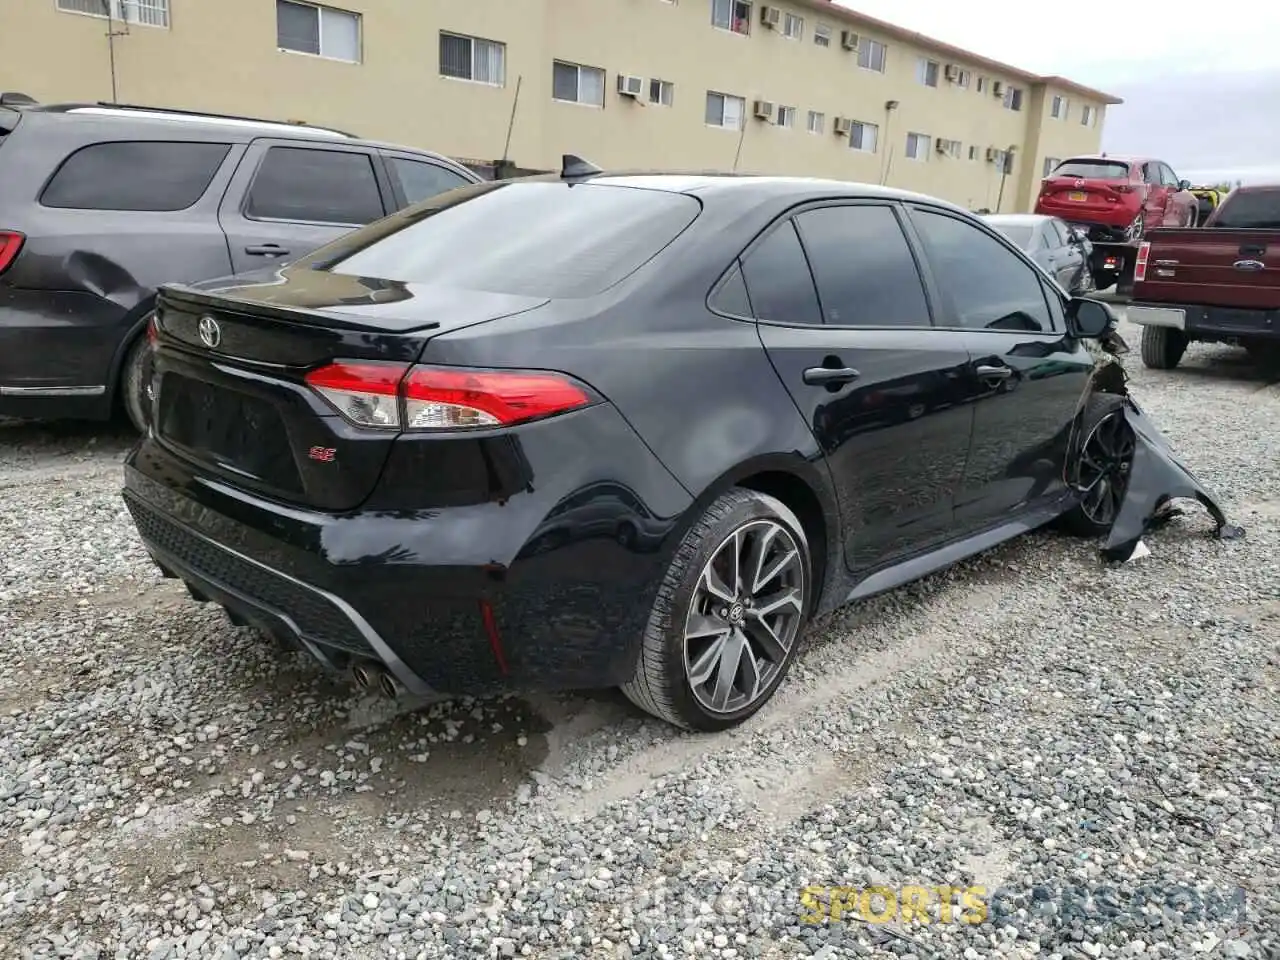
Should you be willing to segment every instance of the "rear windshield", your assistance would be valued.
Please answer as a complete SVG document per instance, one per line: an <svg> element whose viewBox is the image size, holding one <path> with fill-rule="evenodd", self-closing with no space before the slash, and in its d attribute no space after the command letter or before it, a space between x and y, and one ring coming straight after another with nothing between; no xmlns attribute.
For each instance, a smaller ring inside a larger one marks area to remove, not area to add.
<svg viewBox="0 0 1280 960"><path fill-rule="evenodd" d="M673 240L699 215L701 203L688 195L648 189L599 184L540 181L510 181L455 190L350 235L319 256L331 272L398 282L430 282L463 289L550 298L575 298L595 295L636 271ZM337 260L323 255L338 252Z"/></svg>
<svg viewBox="0 0 1280 960"><path fill-rule="evenodd" d="M1075 177L1084 179L1123 180L1129 179L1130 171L1128 164L1118 161L1079 159L1071 159L1063 162L1052 171L1051 176L1060 177Z"/></svg>
<svg viewBox="0 0 1280 960"><path fill-rule="evenodd" d="M1011 240L1015 245L1024 250L1030 249L1034 228L1026 225L1013 225L993 223L992 226Z"/></svg>
<svg viewBox="0 0 1280 960"><path fill-rule="evenodd" d="M1280 189L1239 191L1228 197L1221 205L1214 220L1213 226L1225 228L1246 229L1280 229Z"/></svg>

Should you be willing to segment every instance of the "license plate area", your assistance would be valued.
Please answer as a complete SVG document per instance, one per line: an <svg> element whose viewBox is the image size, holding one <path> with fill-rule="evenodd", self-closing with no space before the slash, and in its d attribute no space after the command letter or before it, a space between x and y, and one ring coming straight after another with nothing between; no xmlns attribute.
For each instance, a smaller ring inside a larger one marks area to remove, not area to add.
<svg viewBox="0 0 1280 960"><path fill-rule="evenodd" d="M303 489L301 478L293 457L283 418L269 401L173 372L165 372L160 385L160 436L200 460L269 485L279 490L300 493Z"/></svg>
<svg viewBox="0 0 1280 960"><path fill-rule="evenodd" d="M1068 192L1068 200L1072 202L1087 202L1088 194L1085 192L1078 191Z"/></svg>

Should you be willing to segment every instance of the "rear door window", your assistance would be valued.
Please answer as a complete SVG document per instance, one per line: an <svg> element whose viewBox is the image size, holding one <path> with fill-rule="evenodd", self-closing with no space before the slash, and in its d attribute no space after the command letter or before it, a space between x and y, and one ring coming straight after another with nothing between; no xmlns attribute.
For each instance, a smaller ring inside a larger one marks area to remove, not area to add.
<svg viewBox="0 0 1280 960"><path fill-rule="evenodd" d="M930 314L923 286L913 255L892 207L875 205L839 205L810 210L797 215L796 221L812 271L824 320L827 325L873 327L930 326Z"/></svg>
<svg viewBox="0 0 1280 960"><path fill-rule="evenodd" d="M40 203L45 207L90 210L169 212L184 210L195 204L205 192L231 149L230 144L201 142L130 141L98 143L78 149L63 161L40 195Z"/></svg>
<svg viewBox="0 0 1280 960"><path fill-rule="evenodd" d="M755 319L768 322L821 325L822 317L812 275L793 222L788 220L774 229L743 258L743 274Z"/></svg>
<svg viewBox="0 0 1280 960"><path fill-rule="evenodd" d="M357 226L367 224L384 216L385 212L371 156L365 152L274 146L269 148L257 170L247 200L245 215L250 218Z"/></svg>
<svg viewBox="0 0 1280 960"><path fill-rule="evenodd" d="M412 205L442 193L474 182L453 171L433 163L392 156L387 158L389 166L407 205Z"/></svg>
<svg viewBox="0 0 1280 960"><path fill-rule="evenodd" d="M402 282L429 282L463 289L551 298L575 298L595 295L632 274L659 253L698 217L702 204L688 194L596 183L538 181L485 183L441 196L438 202L412 208L379 227L351 235L319 254L332 272Z"/></svg>

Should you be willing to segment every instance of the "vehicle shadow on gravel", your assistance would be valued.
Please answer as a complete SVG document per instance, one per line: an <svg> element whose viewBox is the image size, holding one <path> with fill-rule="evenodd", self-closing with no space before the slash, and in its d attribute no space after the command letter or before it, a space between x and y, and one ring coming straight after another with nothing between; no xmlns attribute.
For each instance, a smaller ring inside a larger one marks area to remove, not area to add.
<svg viewBox="0 0 1280 960"><path fill-rule="evenodd" d="M138 435L130 426L115 422L51 421L31 421L0 418L0 464L13 458L39 455L43 458L82 455L122 455L138 440Z"/></svg>

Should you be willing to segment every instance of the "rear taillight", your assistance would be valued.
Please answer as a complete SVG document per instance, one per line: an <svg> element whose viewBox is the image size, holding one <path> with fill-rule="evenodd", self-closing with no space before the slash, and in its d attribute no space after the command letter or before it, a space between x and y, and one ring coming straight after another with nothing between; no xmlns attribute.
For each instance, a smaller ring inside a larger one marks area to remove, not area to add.
<svg viewBox="0 0 1280 960"><path fill-rule="evenodd" d="M26 238L21 233L6 231L0 231L0 274L4 273L16 258Z"/></svg>
<svg viewBox="0 0 1280 960"><path fill-rule="evenodd" d="M306 383L327 399L345 419L359 426L416 431L438 431L504 426L539 419L587 406L596 399L587 388L564 375L541 371L483 370L422 365L413 367L391 363L337 362L307 374Z"/></svg>
<svg viewBox="0 0 1280 960"><path fill-rule="evenodd" d="M1150 246L1150 242L1143 242L1139 244L1135 263L1134 278L1135 283L1144 281L1147 268Z"/></svg>

